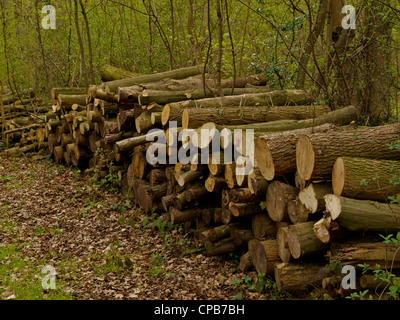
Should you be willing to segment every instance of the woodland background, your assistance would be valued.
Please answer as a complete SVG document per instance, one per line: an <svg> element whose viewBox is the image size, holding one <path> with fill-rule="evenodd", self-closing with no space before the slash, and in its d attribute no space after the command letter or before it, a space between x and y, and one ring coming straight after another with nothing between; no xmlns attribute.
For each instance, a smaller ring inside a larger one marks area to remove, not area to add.
<svg viewBox="0 0 400 320"><path fill-rule="evenodd" d="M304 88L313 91L318 102L329 104L332 109L349 104L361 106L363 125L399 120L399 49L400 5L398 1L360 0L349 1L335 0L169 0L70 0L49 1L28 0L0 0L0 22L0 79L3 85L15 90L32 87L38 96L47 96L52 87L75 86L87 86L101 82L101 69L108 64L141 74L159 72L192 65L202 65L216 78L232 78L255 73L266 73L269 85L272 89ZM341 11L345 4L354 5L357 13L356 30L342 30L341 23L345 15ZM44 16L41 11L44 5L53 5L56 9L56 29L43 29L41 23Z"/></svg>

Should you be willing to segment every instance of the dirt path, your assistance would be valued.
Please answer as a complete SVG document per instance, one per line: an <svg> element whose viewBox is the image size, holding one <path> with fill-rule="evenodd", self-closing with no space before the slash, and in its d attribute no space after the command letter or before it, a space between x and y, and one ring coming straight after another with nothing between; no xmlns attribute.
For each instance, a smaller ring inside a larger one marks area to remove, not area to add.
<svg viewBox="0 0 400 320"><path fill-rule="evenodd" d="M178 228L170 229L166 224L155 226L152 217L146 217L119 194L113 193L95 185L89 178L73 170L57 165L48 158L35 155L8 159L0 158L0 299L230 299L236 295L244 299L261 299L278 298L276 291L272 289L266 293L260 294L252 286L258 276L254 272L245 274L237 271L238 257L204 257L194 245L190 235ZM42 280L46 273L40 273L45 265L54 267L56 274L56 289L43 290Z"/></svg>

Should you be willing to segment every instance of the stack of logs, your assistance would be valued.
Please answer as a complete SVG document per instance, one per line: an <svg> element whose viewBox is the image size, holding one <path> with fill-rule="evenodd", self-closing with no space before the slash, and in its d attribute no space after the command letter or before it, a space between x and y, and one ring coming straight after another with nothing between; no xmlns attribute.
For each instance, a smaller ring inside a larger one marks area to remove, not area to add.
<svg viewBox="0 0 400 320"><path fill-rule="evenodd" d="M51 107L44 105L42 99L34 97L34 89L12 91L6 88L0 89L0 130L2 139L7 147L4 154L9 156L47 148L47 142L45 142L45 114Z"/></svg>
<svg viewBox="0 0 400 320"><path fill-rule="evenodd" d="M53 90L56 108L46 115L46 132L50 152L57 162L84 168L100 177L110 174L118 175L123 190L147 213L158 212L160 221L182 224L193 232L196 243L205 248L204 254L210 256L236 251L241 253L240 270L255 270L260 274L274 276L279 290L301 292L321 286L332 295L343 294L341 279L345 275L328 273L326 266L335 261L357 267L362 263L386 265L395 259L394 268L400 260L395 254L396 248L384 245L377 234L398 231L397 217L400 213L397 204L388 204L388 197L400 193L399 183L395 183L400 167L400 151L387 145L396 142L400 134L400 124L377 127L357 127L358 110L351 105L333 111L327 106L314 104L311 94L301 90L285 90L271 91L266 85L266 77L261 74L223 81L220 88L199 67L189 67L150 75L120 76L92 87L86 92ZM233 132L234 129L254 129L254 159L243 151L234 135L222 135L218 138L216 132ZM180 136L184 129L199 133L201 129L208 129L214 134L197 140L190 135ZM237 169L250 162L255 168L249 175L237 174ZM377 286L365 274L356 288ZM237 156L229 161L223 161L226 149ZM208 149L216 140L220 143L217 154ZM179 154L180 161L170 162ZM156 161L164 158L168 161L161 163Z"/></svg>

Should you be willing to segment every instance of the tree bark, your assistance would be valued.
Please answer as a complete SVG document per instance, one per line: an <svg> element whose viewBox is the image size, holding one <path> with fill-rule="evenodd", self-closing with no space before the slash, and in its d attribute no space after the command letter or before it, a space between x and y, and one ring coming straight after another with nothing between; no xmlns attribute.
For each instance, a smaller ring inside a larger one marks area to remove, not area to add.
<svg viewBox="0 0 400 320"><path fill-rule="evenodd" d="M258 274L269 275L274 273L275 264L278 264L282 262L278 253L277 242L274 238L273 240L267 240L258 242L255 246L252 256L252 262Z"/></svg>
<svg viewBox="0 0 400 320"><path fill-rule="evenodd" d="M256 106L252 107L227 107L222 109L208 108L187 108L182 111L182 128L197 128L205 122L212 122L219 125L241 125L255 123L267 122L283 120L301 120L315 118L331 111L328 106Z"/></svg>
<svg viewBox="0 0 400 320"><path fill-rule="evenodd" d="M309 221L307 222L301 223L289 226L288 231L287 239L289 248L291 255L294 259L300 259L298 258L316 254L323 253L328 248L326 244L321 242L314 232L314 221Z"/></svg>
<svg viewBox="0 0 400 320"><path fill-rule="evenodd" d="M368 200L361 200L332 195L325 195L326 209L331 216L333 220L337 220L340 225L351 231L363 231L396 232L400 230L400 206L396 204L381 203Z"/></svg>
<svg viewBox="0 0 400 320"><path fill-rule="evenodd" d="M144 75L130 78L105 82L104 86L107 92L117 92L118 87L126 87L136 85L143 83L147 83L160 81L166 79L182 79L201 74L201 67L194 66L196 67L189 67L158 73L148 75Z"/></svg>
<svg viewBox="0 0 400 320"><path fill-rule="evenodd" d="M299 199L304 206L310 214L314 214L314 213L323 211L325 208L325 203L324 196L331 193L332 188L332 184L322 183L318 183L314 184L312 183L307 187L299 192Z"/></svg>
<svg viewBox="0 0 400 320"><path fill-rule="evenodd" d="M268 214L272 220L276 222L285 221L289 221L289 218L287 208L289 201L296 199L299 192L297 188L288 184L278 181L274 181L269 184L266 196L266 206Z"/></svg>
<svg viewBox="0 0 400 320"><path fill-rule="evenodd" d="M300 105L310 105L313 101L312 96L308 92L293 90L284 90L280 91L273 91L265 93L251 94L202 99L198 100L190 100L166 104L162 112L162 124L164 125L169 121L177 118L185 108L211 108L215 109L238 106L255 106L259 105L264 106Z"/></svg>
<svg viewBox="0 0 400 320"><path fill-rule="evenodd" d="M270 181L277 177L292 173L296 171L296 143L300 135L307 134L311 134L317 132L330 132L339 128L331 124L327 123L320 126L301 129L277 133L271 133L264 136L255 137L255 167L259 169L261 173L266 180Z"/></svg>
<svg viewBox="0 0 400 320"><path fill-rule="evenodd" d="M321 263L309 262L303 262L301 263L297 262L295 263L280 263L275 265L274 274L276 284L279 291L298 292L303 292L308 290L313 287L320 285L322 278L319 274L320 274L320 270L325 266Z"/></svg>
<svg viewBox="0 0 400 320"><path fill-rule="evenodd" d="M400 186L395 183L396 176L400 171L400 161L388 160L379 160L351 157L338 157L334 165L332 172L332 187L334 195L357 199L372 200L384 202L388 201L390 196L395 198L400 192Z"/></svg>
<svg viewBox="0 0 400 320"><path fill-rule="evenodd" d="M390 150L387 144L397 141L400 133L400 124L389 125L359 129L352 131L348 130L341 132L333 132L329 134L323 133L316 133L308 136L302 135L299 139L296 146L296 163L297 169L301 178L307 181L312 180L329 180L332 175L332 170L337 158L345 156L352 157L360 157L379 160L383 159L400 160L400 150Z"/></svg>

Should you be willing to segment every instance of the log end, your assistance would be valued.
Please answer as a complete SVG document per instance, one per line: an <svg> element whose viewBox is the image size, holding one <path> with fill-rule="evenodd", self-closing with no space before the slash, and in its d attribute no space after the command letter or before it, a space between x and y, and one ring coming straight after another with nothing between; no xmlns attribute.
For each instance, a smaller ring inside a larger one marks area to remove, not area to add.
<svg viewBox="0 0 400 320"><path fill-rule="evenodd" d="M161 118L161 122L164 127L168 122L170 118L171 112L171 108L170 104L166 104L162 110Z"/></svg>
<svg viewBox="0 0 400 320"><path fill-rule="evenodd" d="M272 155L267 145L267 141L263 139L256 139L255 144L255 167L260 169L260 171L262 175L266 180L271 181L274 179L275 175L275 168Z"/></svg>
<svg viewBox="0 0 400 320"><path fill-rule="evenodd" d="M288 229L287 227L283 227L278 229L276 236L277 245L278 249L278 254L283 263L287 263L290 261L291 255L288 245L287 237L288 233Z"/></svg>
<svg viewBox="0 0 400 320"><path fill-rule="evenodd" d="M299 138L298 142L296 146L296 164L298 173L301 178L307 181L310 180L314 169L315 159L315 153L311 141L308 136L302 134Z"/></svg>
<svg viewBox="0 0 400 320"><path fill-rule="evenodd" d="M329 213L332 219L332 220L336 220L339 216L341 212L341 202L340 197L333 194L329 194L324 196L326 207L327 212Z"/></svg>
<svg viewBox="0 0 400 320"><path fill-rule="evenodd" d="M332 170L332 184L333 194L339 196L342 194L345 182L345 178L346 172L345 166L343 158L339 157L335 162L335 163Z"/></svg>
<svg viewBox="0 0 400 320"><path fill-rule="evenodd" d="M294 259L296 259L300 258L301 254L301 247L299 238L297 232L296 228L289 226L287 236L288 245L291 255Z"/></svg>

